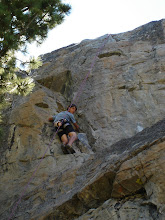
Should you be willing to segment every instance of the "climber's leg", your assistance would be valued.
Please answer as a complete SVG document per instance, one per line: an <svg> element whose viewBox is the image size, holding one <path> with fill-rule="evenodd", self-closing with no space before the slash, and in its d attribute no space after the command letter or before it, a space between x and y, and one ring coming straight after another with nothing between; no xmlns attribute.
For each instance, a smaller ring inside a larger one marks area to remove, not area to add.
<svg viewBox="0 0 165 220"><path fill-rule="evenodd" d="M61 137L61 141L62 143L61 148L64 154L69 154L69 153L66 147L67 143L68 143L68 139L66 134L63 134Z"/></svg>
<svg viewBox="0 0 165 220"><path fill-rule="evenodd" d="M74 132L70 132L69 135L69 140L68 145L72 146L73 143L76 139L77 141L77 134Z"/></svg>
<svg viewBox="0 0 165 220"><path fill-rule="evenodd" d="M68 135L69 136L69 140L67 144L66 143L66 147L67 151L73 154L76 153L72 147L71 147L73 143L77 138L77 136L71 124L70 124L66 126L64 130L67 136Z"/></svg>
<svg viewBox="0 0 165 220"><path fill-rule="evenodd" d="M66 134L63 134L61 137L61 141L65 146L68 142L68 139Z"/></svg>

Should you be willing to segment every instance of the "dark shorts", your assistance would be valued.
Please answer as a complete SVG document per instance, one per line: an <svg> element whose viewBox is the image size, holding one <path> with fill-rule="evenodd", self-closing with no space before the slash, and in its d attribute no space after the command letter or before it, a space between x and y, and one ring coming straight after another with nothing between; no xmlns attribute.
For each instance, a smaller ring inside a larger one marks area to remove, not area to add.
<svg viewBox="0 0 165 220"><path fill-rule="evenodd" d="M65 123L59 128L58 133L57 133L60 139L61 139L62 135L66 134L67 135L71 132L75 132L74 128L73 127L70 123L67 122L66 126L65 127ZM56 129L57 131L57 128Z"/></svg>

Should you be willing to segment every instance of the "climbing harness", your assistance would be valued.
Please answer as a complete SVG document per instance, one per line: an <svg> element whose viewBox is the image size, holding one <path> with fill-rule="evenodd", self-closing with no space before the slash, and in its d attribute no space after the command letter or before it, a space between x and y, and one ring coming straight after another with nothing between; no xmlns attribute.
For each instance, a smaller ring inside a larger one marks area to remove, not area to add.
<svg viewBox="0 0 165 220"><path fill-rule="evenodd" d="M28 182L24 187L18 201L16 203L13 207L10 215L8 219L9 220L11 220L14 215L14 213L16 210L16 209L21 201L22 197L24 196L27 189L29 185L33 179L33 178L35 175L40 165L48 150L52 144L54 139L60 128L59 126L58 128L54 134L49 144L44 153L32 175ZM86 75L84 79L80 85L79 89L77 93L70 106L69 105L69 109L76 100L77 100L77 103L79 98L79 97L83 90L86 82L89 76L93 69L94 65L96 61L96 59L104 47L109 38L110 34L108 34L108 35L96 54L92 62L91 67L89 71ZM62 124L64 121L64 119L62 119Z"/></svg>
<svg viewBox="0 0 165 220"><path fill-rule="evenodd" d="M62 127L64 128L69 125L70 125L69 121L68 120L64 118L65 119L62 119L58 121L57 120L54 124L56 128L64 126ZM60 126L58 126L59 121L60 122L63 124Z"/></svg>

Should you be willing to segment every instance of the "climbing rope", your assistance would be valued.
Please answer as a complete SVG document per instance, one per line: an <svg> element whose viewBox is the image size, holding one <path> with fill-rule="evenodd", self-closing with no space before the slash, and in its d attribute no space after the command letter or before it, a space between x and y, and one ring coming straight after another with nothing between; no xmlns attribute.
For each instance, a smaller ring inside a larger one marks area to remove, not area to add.
<svg viewBox="0 0 165 220"><path fill-rule="evenodd" d="M28 182L24 187L18 201L16 203L12 209L11 213L8 219L9 220L11 220L14 215L14 213L16 210L16 209L21 202L22 197L24 196L29 185L33 179L40 165L46 154L48 150L52 144L55 137L60 127L58 127L58 128L54 134L49 144L44 153L32 175ZM92 71L95 64L97 58L100 53L103 49L105 45L108 41L110 34L108 34L100 48L98 50L94 58L93 58L91 66L89 71L86 75L84 79L81 84L80 83L79 89L75 97L71 103L69 107L70 108L72 104L76 102L77 103L81 94L82 94L85 84L89 76Z"/></svg>

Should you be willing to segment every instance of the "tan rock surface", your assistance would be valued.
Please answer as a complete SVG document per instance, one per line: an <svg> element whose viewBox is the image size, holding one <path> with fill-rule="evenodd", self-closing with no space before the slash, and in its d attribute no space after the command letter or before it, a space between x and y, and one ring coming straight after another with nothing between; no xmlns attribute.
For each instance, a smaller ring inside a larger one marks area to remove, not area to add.
<svg viewBox="0 0 165 220"><path fill-rule="evenodd" d="M76 118L80 125L82 134L80 136L81 141L77 141L74 145L76 155L63 155L60 146L60 142L57 137L53 138L54 133L52 124L47 121L49 117L65 109L76 96L80 88L80 84L90 69L92 61L107 35L94 40L86 40L76 45L72 45L42 56L44 63L39 70L33 73L36 83L33 93L26 97L14 97L11 108L5 114L5 136L0 149L0 219L7 220L22 194L21 201L14 213L15 218L19 220L34 219L57 219L61 220L78 219L84 220L89 219L105 219L111 216L112 220L121 219L153 219L163 220L165 208L164 150L165 146L165 59L165 19L157 22L152 22L129 32L110 36L99 56L81 94L75 101L78 106Z"/></svg>
<svg viewBox="0 0 165 220"><path fill-rule="evenodd" d="M122 200L117 201L112 199L106 201L103 205L96 209L93 209L89 210L86 214L76 219L79 220L90 220L95 219L100 220L104 219L105 220L119 220L117 219L128 220L140 219L147 220L160 219L161 217L157 214L156 207L147 205L142 205L144 201L143 200L140 195L136 195L136 197L132 196Z"/></svg>
<svg viewBox="0 0 165 220"><path fill-rule="evenodd" d="M89 77L82 93L76 99L80 112L79 121L82 125L83 130L88 132L88 139L93 143L93 147L96 151L99 145L102 148L113 143L122 138L130 137L146 127L150 126L165 117L165 57L165 36L164 31L165 21L163 20L145 25L130 32L110 36L107 42L106 35L95 40L86 40L77 45L72 45L66 48L44 55L43 60L48 64L40 68L35 74L38 82L54 91L61 92L66 97L66 101L72 101L79 90L81 82L89 71L93 60L100 47L105 41L105 45L97 59L93 69Z"/></svg>

